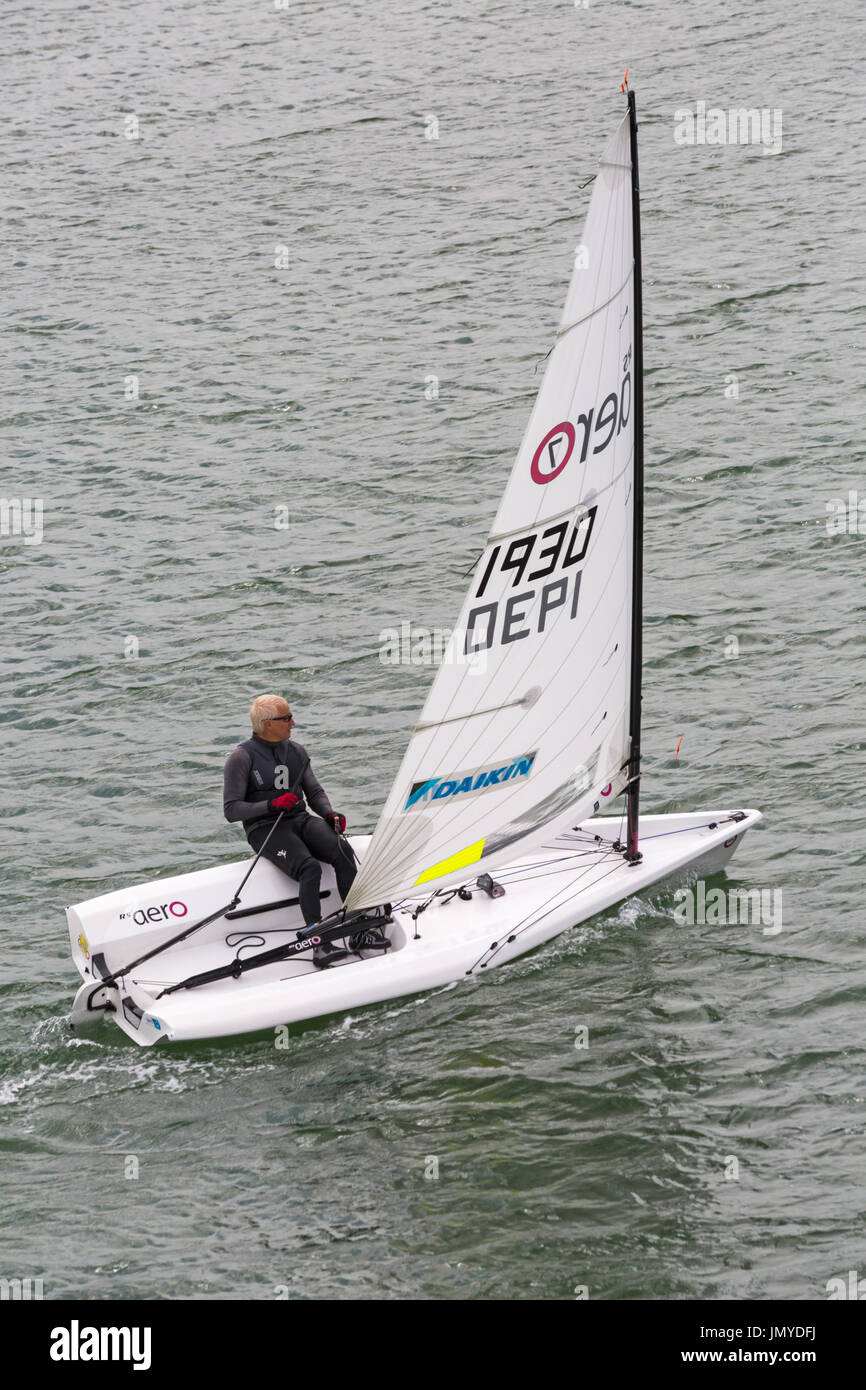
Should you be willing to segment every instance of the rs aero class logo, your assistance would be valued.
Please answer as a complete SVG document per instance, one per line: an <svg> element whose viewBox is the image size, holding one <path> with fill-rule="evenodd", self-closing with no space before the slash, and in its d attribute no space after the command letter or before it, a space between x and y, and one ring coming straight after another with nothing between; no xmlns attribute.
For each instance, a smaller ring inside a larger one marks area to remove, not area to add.
<svg viewBox="0 0 866 1390"><path fill-rule="evenodd" d="M426 779L413 783L403 809L411 810L432 802L461 799L492 790L506 783L524 779L530 775L536 754L532 752L500 763L492 763L485 767Z"/></svg>
<svg viewBox="0 0 866 1390"><path fill-rule="evenodd" d="M580 443L580 463L585 463L590 447L593 455L602 454L628 423L631 404L631 346L623 359L623 378L619 389L610 392L598 407L594 406L578 415L576 424L566 420L561 422L548 431L535 449L530 468L531 479L537 484L543 485L553 481L561 474L572 457L579 439Z"/></svg>
<svg viewBox="0 0 866 1390"><path fill-rule="evenodd" d="M185 917L188 912L188 906L179 900L171 902L137 909L131 913L122 911L119 915L119 920L125 920L131 918L137 925L145 925L149 922L155 923L162 921Z"/></svg>

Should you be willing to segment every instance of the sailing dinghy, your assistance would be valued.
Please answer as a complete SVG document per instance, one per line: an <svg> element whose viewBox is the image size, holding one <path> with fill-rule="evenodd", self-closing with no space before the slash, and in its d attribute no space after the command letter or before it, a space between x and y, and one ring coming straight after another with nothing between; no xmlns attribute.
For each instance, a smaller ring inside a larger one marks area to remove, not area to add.
<svg viewBox="0 0 866 1390"><path fill-rule="evenodd" d="M323 866L323 920L305 929L293 883L265 859L231 863L110 893L66 909L73 957L82 979L70 1019L74 1026L108 1015L140 1045L247 1033L371 1004L449 984L505 964L607 908L689 868L711 871L724 865L761 812L728 808L684 814L639 814L643 507L642 313L637 128L634 93L627 92L628 109L600 162L564 314L514 467L450 643L373 834L349 839L361 867L345 905L340 904L331 867ZM326 941L335 949L326 969L313 961L314 947ZM603 814L624 793L623 815Z"/></svg>

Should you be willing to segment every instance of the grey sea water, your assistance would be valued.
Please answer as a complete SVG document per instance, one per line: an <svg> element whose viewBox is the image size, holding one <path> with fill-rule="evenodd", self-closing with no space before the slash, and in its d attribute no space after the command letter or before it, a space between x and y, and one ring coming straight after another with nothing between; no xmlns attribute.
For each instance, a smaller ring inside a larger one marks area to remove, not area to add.
<svg viewBox="0 0 866 1390"><path fill-rule="evenodd" d="M42 541L0 537L3 600L0 1065L2 1277L43 1277L46 1298L274 1298L571 1299L580 1285L598 1299L824 1298L828 1279L866 1268L864 1146L863 529L866 517L831 535L832 509L864 496L862 14L854 0L814 9L766 3L418 3L94 3L11 1L2 9L2 497L44 499ZM378 660L382 630L404 623L449 628L510 468L558 319L598 156L623 107L619 84L628 65L639 108L646 318L647 497L643 800L648 811L757 804L767 817L712 885L782 891L784 930L676 922L672 889L631 901L484 981L293 1030L286 1050L264 1037L141 1051L114 1030L73 1038L63 1022L77 979L69 958L63 906L127 884L238 857L240 841L221 819L221 770L255 692L288 693L320 778L356 830L373 826L432 672ZM780 111L782 148L677 143L675 112L698 106Z"/></svg>

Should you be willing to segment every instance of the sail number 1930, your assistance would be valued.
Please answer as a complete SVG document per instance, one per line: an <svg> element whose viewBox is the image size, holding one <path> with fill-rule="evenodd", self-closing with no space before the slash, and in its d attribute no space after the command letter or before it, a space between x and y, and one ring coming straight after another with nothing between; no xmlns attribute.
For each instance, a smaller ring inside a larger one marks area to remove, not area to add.
<svg viewBox="0 0 866 1390"><path fill-rule="evenodd" d="M576 617L582 571L576 568L585 559L598 508L594 505L574 519L560 521L541 531L530 532L494 546L488 556L473 598L482 601L493 579L499 592L509 584L513 592L497 600L474 603L466 618L465 653L488 649L496 643L506 644L545 630L548 620L561 609L568 609L570 618Z"/></svg>

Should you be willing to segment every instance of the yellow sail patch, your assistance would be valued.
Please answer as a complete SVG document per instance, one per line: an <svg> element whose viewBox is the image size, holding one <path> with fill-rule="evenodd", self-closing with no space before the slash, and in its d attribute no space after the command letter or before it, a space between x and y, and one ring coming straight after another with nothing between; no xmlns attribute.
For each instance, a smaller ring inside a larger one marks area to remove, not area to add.
<svg viewBox="0 0 866 1390"><path fill-rule="evenodd" d="M424 871L415 882L415 886L446 875L467 865L475 863L482 857L486 837Z"/></svg>

